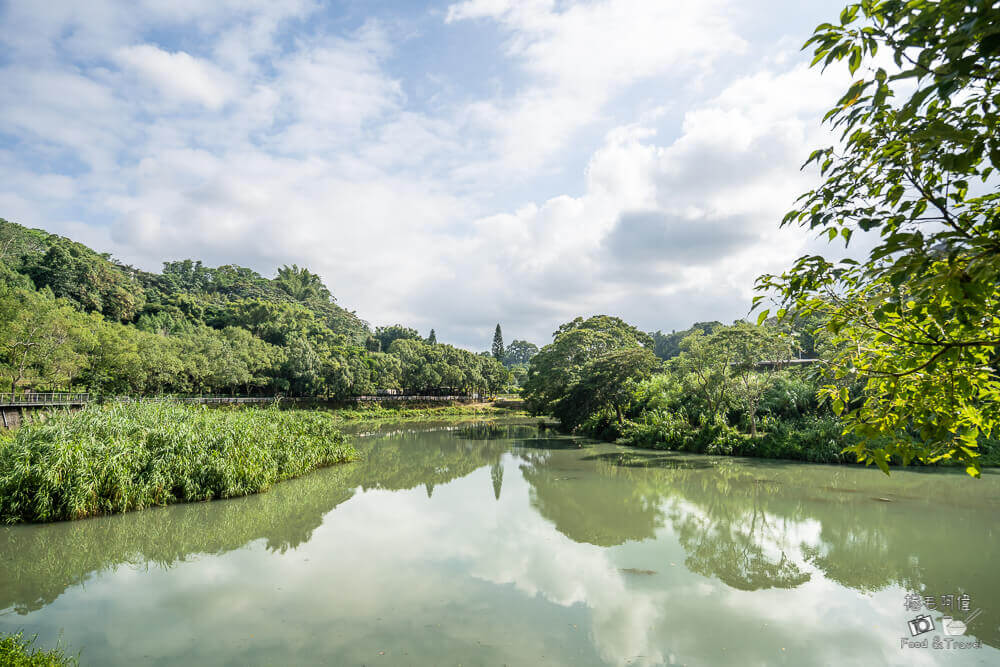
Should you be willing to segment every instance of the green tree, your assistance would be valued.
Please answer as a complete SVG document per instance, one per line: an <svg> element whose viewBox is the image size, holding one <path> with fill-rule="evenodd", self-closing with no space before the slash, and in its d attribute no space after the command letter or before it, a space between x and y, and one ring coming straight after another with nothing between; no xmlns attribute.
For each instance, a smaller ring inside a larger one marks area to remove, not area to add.
<svg viewBox="0 0 1000 667"><path fill-rule="evenodd" d="M1000 165L1000 8L991 0L868 0L846 6L837 24L822 23L805 45L814 47L814 64L844 61L856 80L826 117L841 133L842 145L814 151L807 163L819 163L824 183L804 195L782 224L806 226L849 244L860 235L871 236L868 257L832 262L820 256L801 257L784 275L761 277L759 289L779 294L780 316L822 314L833 334L834 353L829 360L835 381L823 389L835 410L845 412L845 425L863 438L853 450L860 460L876 464L887 473L890 459L932 461L947 459L962 461L970 474L979 475L977 443L994 430L1000 418L1000 385L995 358L1000 341L1000 196L996 191L994 172ZM897 68L890 72L874 59L887 51ZM848 385L859 380L864 388L860 396L851 395Z"/></svg>
<svg viewBox="0 0 1000 667"><path fill-rule="evenodd" d="M518 364L528 364L533 356L538 353L539 349L536 345L527 341L519 340L515 340L505 349L503 361L505 366L511 367Z"/></svg>
<svg viewBox="0 0 1000 667"><path fill-rule="evenodd" d="M24 259L31 260L44 254L49 235L44 231L35 229L29 229L0 218L0 266L9 267L14 270L21 270Z"/></svg>
<svg viewBox="0 0 1000 667"><path fill-rule="evenodd" d="M20 289L0 289L0 376L6 379L12 392L22 385L70 386L84 366L86 355L93 343L89 336L81 315L65 301L54 298L50 291L36 292Z"/></svg>
<svg viewBox="0 0 1000 667"><path fill-rule="evenodd" d="M660 366L660 362L651 350L641 347L628 347L606 352L587 362L567 389L566 396L552 404L552 412L566 428L572 429L580 425L590 416L607 411L611 412L619 425L624 424L626 409L634 396L636 383L650 377L655 369Z"/></svg>
<svg viewBox="0 0 1000 667"><path fill-rule="evenodd" d="M700 331L705 334L709 334L717 328L723 326L721 322L716 321L695 323L691 328L683 331L673 331L669 334L665 334L661 331L651 332L650 335L654 342L654 352L661 360L667 360L676 356L681 353L680 342L687 336L696 331Z"/></svg>
<svg viewBox="0 0 1000 667"><path fill-rule="evenodd" d="M377 327L374 336L380 342L380 349L384 352L388 352L394 341L402 339L407 340L423 340L417 330L397 324L391 326Z"/></svg>
<svg viewBox="0 0 1000 667"><path fill-rule="evenodd" d="M437 344L437 340L435 330L432 328L429 335L427 339L427 343L432 345Z"/></svg>
<svg viewBox="0 0 1000 667"><path fill-rule="evenodd" d="M318 275L311 272L305 268L300 268L296 264L279 268L274 282L276 286L298 302L307 302L315 300L324 301L332 301L333 297Z"/></svg>
<svg viewBox="0 0 1000 667"><path fill-rule="evenodd" d="M498 361L502 362L504 357L504 351L505 351L500 323L497 323L493 339L491 352L493 357Z"/></svg>
<svg viewBox="0 0 1000 667"><path fill-rule="evenodd" d="M291 336L286 347L286 358L281 375L292 395L313 395L320 390L322 383L322 363L316 348L309 339L299 333Z"/></svg>
<svg viewBox="0 0 1000 667"><path fill-rule="evenodd" d="M139 341L147 332L104 321L101 317L94 317L92 324L95 342L87 358L88 363L82 380L94 391L113 394L142 394L147 386L145 359L140 354Z"/></svg>
<svg viewBox="0 0 1000 667"><path fill-rule="evenodd" d="M734 387L735 350L728 346L719 344L713 337L696 330L680 342L681 353L669 360L667 367L669 371L685 389L685 393L696 401L694 407L696 414L689 414L689 419L698 421L703 425L711 424L723 417L730 406Z"/></svg>
<svg viewBox="0 0 1000 667"><path fill-rule="evenodd" d="M85 246L60 237L50 237L53 239L44 255L34 261L26 270L38 288L49 287L56 296L73 300L86 310L100 312L110 319L126 321L135 317L145 303L144 291L126 268L113 265L106 256L99 255Z"/></svg>
<svg viewBox="0 0 1000 667"><path fill-rule="evenodd" d="M578 318L561 326L553 335L553 342L545 346L532 358L523 392L528 408L536 414L555 414L563 406L571 388L579 379L585 365L605 353L630 348L652 348L652 341L649 336L616 317L601 315L586 319Z"/></svg>
<svg viewBox="0 0 1000 667"><path fill-rule="evenodd" d="M749 424L752 437L757 435L757 415L762 398L772 384L773 376L759 371L758 365L760 361L778 362L791 359L794 346L792 337L774 327L754 326L738 321L731 327L719 328L710 338L710 344L725 350L719 357L729 359L733 395L736 403L743 412Z"/></svg>

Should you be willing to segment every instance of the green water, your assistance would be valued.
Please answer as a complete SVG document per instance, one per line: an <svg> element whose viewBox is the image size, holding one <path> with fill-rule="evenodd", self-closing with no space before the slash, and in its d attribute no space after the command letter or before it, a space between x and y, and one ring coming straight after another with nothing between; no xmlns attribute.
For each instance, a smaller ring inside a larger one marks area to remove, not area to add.
<svg viewBox="0 0 1000 667"><path fill-rule="evenodd" d="M901 472L887 478L876 470L678 455L629 449L537 433L533 427L507 424L391 430L357 438L365 460L286 482L261 496L153 510L80 522L0 528L0 632L24 630L46 647L61 641L87 665L291 665L576 665L611 664L763 665L1000 664L1000 578L997 522L1000 505L1000 475L991 473L978 481L945 472ZM932 648L941 631L941 611L911 611L904 606L908 592L932 596L968 594L970 610L980 609L963 640L979 639L981 648ZM928 638L928 648L900 648L910 618L930 614L936 629L913 640Z"/></svg>

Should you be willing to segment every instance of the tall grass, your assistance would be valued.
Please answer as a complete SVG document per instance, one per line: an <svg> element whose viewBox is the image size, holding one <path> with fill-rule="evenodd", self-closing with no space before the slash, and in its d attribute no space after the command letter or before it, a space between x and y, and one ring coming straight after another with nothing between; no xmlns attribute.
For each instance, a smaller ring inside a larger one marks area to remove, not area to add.
<svg viewBox="0 0 1000 667"><path fill-rule="evenodd" d="M61 649L47 650L38 649L33 646L35 638L25 638L21 632L14 635L0 636L0 664L4 667L61 667L79 664L75 657L66 656Z"/></svg>
<svg viewBox="0 0 1000 667"><path fill-rule="evenodd" d="M76 413L60 413L43 422L35 422L18 429L12 441L0 442L0 522L9 523L77 519L101 514L130 511L157 505L241 496L263 491L279 481L300 475L316 468L354 459L356 453L336 427L334 418L325 412L283 411L272 408L217 409L168 403L136 403L91 407Z"/></svg>

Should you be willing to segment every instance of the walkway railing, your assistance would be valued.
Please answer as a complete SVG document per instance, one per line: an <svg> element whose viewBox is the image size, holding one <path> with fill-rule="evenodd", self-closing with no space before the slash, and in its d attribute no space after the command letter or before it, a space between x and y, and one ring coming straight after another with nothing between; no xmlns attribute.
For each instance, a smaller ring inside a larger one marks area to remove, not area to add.
<svg viewBox="0 0 1000 667"><path fill-rule="evenodd" d="M39 393L31 392L29 393L0 393L0 407L33 407L56 406L73 406L86 404L90 399L90 393L56 392Z"/></svg>
<svg viewBox="0 0 1000 667"><path fill-rule="evenodd" d="M58 392L50 392L40 393L31 392L22 394L0 393L0 407L18 408L23 407L44 407L81 406L93 401L116 402L179 402L203 404L259 404L272 403L277 401L298 402L325 401L323 397L284 397L210 396L183 397L167 396L140 397L122 396L94 396L88 393ZM405 395L399 394L350 397L342 400L359 403L408 401L435 402L483 400L482 394L461 395Z"/></svg>
<svg viewBox="0 0 1000 667"><path fill-rule="evenodd" d="M105 397L104 400L108 402L181 402L205 404L263 403L270 403L280 400L298 400L284 397L210 396L186 397L163 396L141 397L118 396L116 397Z"/></svg>
<svg viewBox="0 0 1000 667"><path fill-rule="evenodd" d="M481 394L463 395L448 395L444 396L436 395L400 395L385 395L363 396L350 397L345 400L356 402L372 402L395 401L426 401L430 402L447 401L472 400L482 400Z"/></svg>

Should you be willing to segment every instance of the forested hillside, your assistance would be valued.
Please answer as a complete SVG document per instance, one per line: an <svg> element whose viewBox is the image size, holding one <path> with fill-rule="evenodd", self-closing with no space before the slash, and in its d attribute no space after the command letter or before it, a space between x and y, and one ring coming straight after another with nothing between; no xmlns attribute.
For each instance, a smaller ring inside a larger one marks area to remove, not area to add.
<svg viewBox="0 0 1000 667"><path fill-rule="evenodd" d="M414 330L399 325L373 330L353 312L342 308L317 274L295 265L282 267L271 280L246 267L228 265L212 268L192 259L165 263L161 274L148 273L122 264L77 242L0 219L0 380L5 391L83 388L99 393L132 394L189 393L294 394L337 398L394 390L418 393L496 392L508 384L511 375L497 360L422 338Z"/></svg>

